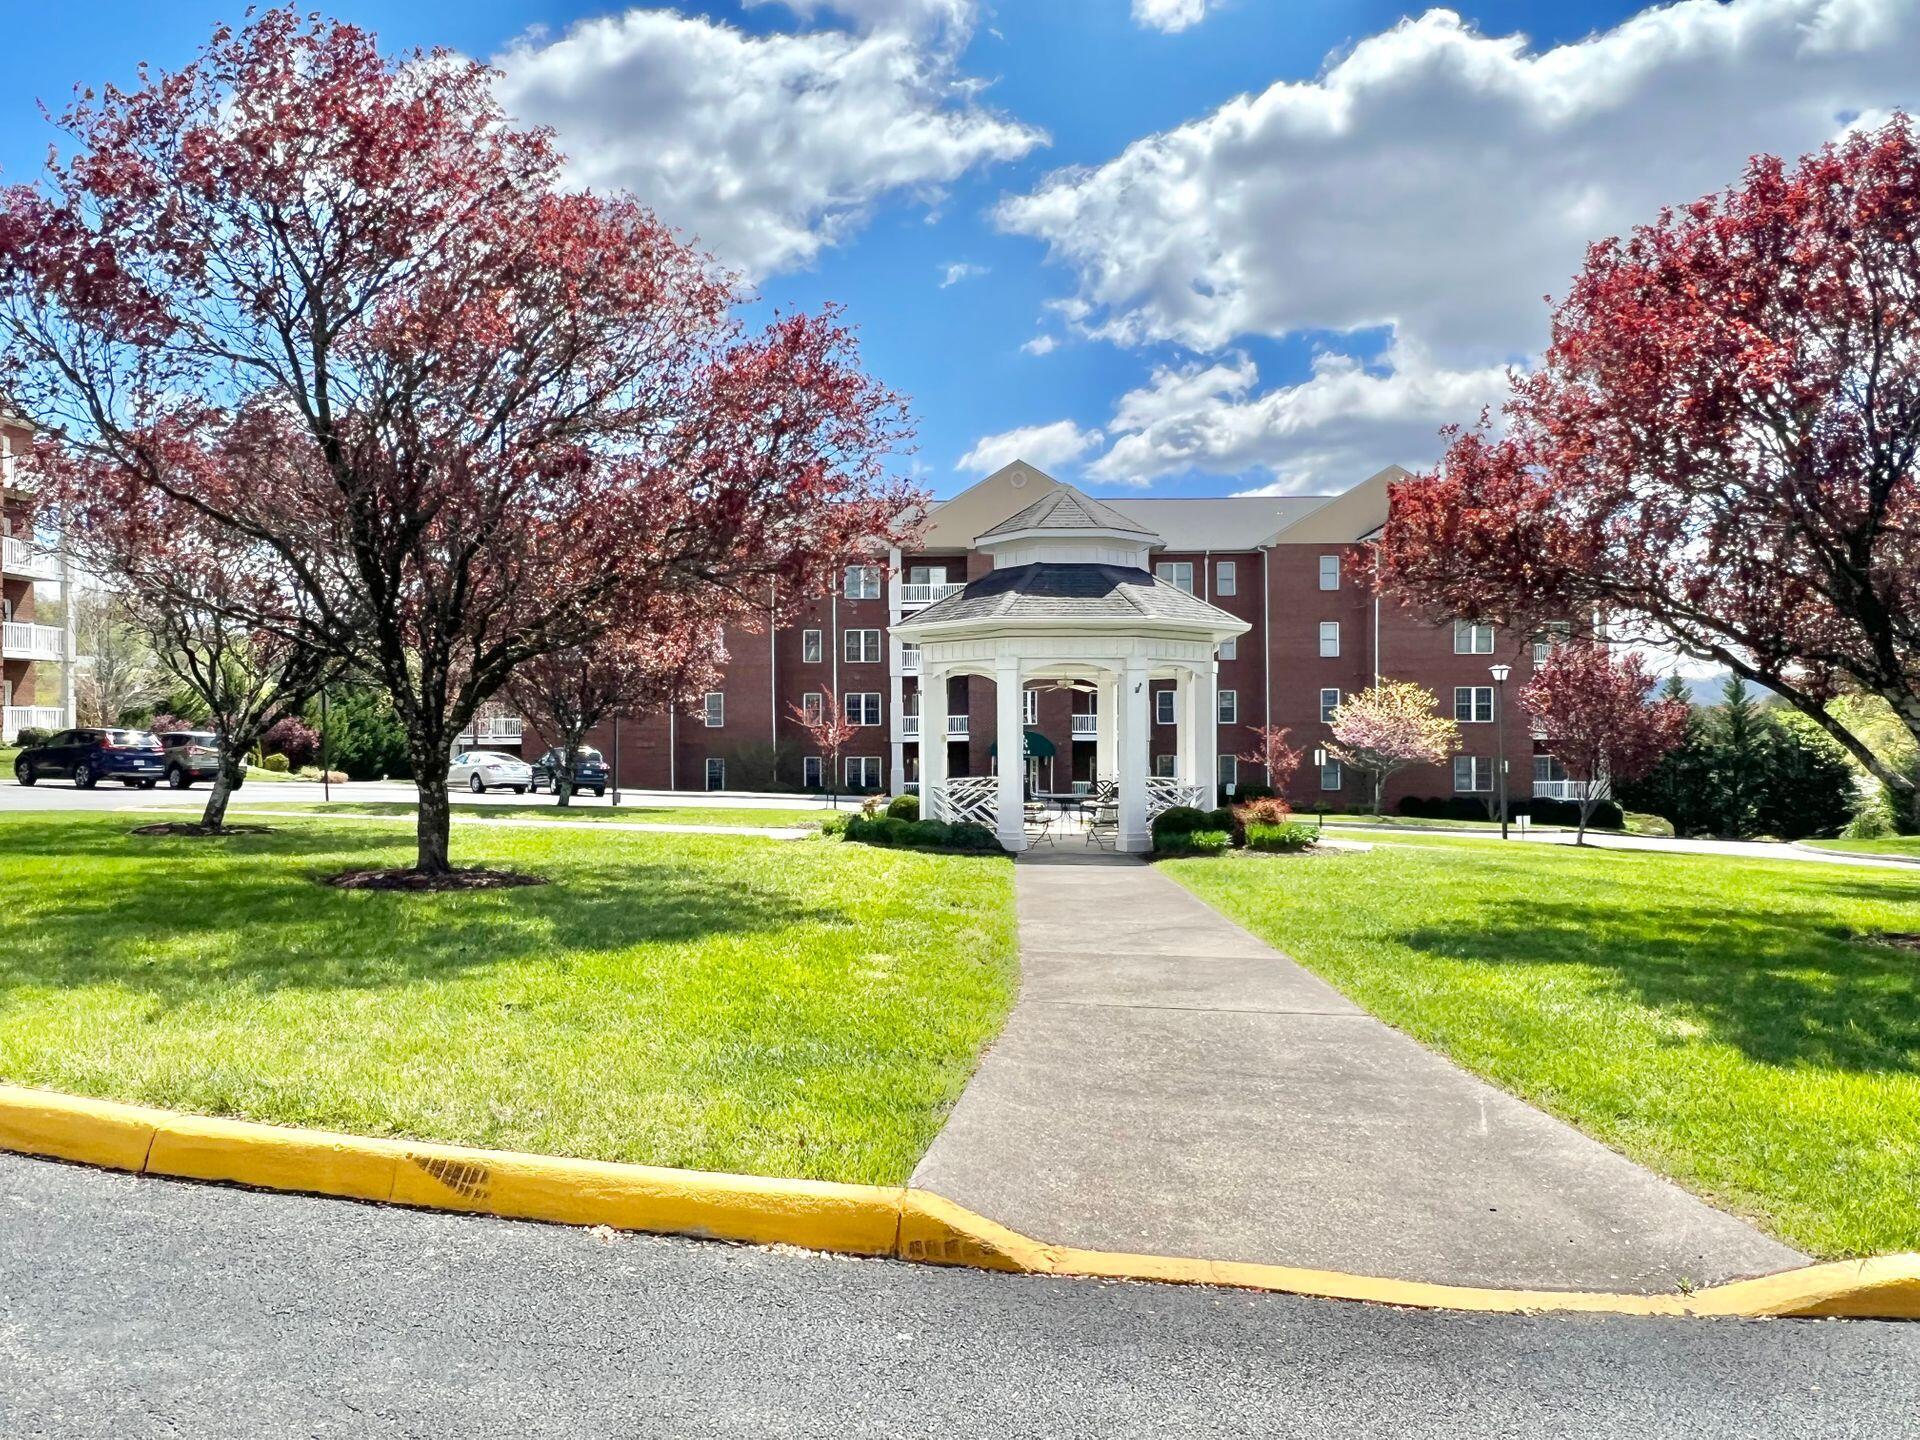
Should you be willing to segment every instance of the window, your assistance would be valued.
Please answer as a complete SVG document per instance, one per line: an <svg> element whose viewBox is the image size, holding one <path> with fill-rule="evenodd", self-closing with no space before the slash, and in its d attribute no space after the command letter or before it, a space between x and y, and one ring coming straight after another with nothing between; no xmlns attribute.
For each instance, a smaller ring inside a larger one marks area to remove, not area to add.
<svg viewBox="0 0 1920 1440"><path fill-rule="evenodd" d="M705 726L709 728L721 728L724 724L724 693L716 691L705 693L703 705L703 718Z"/></svg>
<svg viewBox="0 0 1920 1440"><path fill-rule="evenodd" d="M1219 690L1217 698L1218 724L1229 725L1238 723L1238 714L1237 691L1231 689Z"/></svg>
<svg viewBox="0 0 1920 1440"><path fill-rule="evenodd" d="M1236 786L1238 782L1237 771L1238 758L1230 754L1222 754L1217 758L1217 780L1220 785L1226 787Z"/></svg>
<svg viewBox="0 0 1920 1440"><path fill-rule="evenodd" d="M877 663L881 658L881 631L877 629L850 629L844 632L843 657L847 663Z"/></svg>
<svg viewBox="0 0 1920 1440"><path fill-rule="evenodd" d="M1319 629L1319 655L1324 658L1337 658L1340 654L1340 622L1320 622Z"/></svg>
<svg viewBox="0 0 1920 1440"><path fill-rule="evenodd" d="M1035 690L1025 690L1022 695L1023 709L1023 723L1029 726L1036 725L1038 721L1038 706L1039 692Z"/></svg>
<svg viewBox="0 0 1920 1440"><path fill-rule="evenodd" d="M1332 724L1333 712L1341 702L1341 691L1336 688L1322 688L1319 693L1320 721L1324 724Z"/></svg>
<svg viewBox="0 0 1920 1440"><path fill-rule="evenodd" d="M1570 634L1570 625L1566 622L1551 622L1535 635L1532 642L1532 662L1535 670L1545 664L1553 649L1567 641Z"/></svg>
<svg viewBox="0 0 1920 1440"><path fill-rule="evenodd" d="M845 783L849 788L875 790L880 789L880 758L868 756L851 756L843 758L843 764Z"/></svg>
<svg viewBox="0 0 1920 1440"><path fill-rule="evenodd" d="M1158 562L1155 567L1157 577L1190 594L1193 593L1193 566L1191 562Z"/></svg>
<svg viewBox="0 0 1920 1440"><path fill-rule="evenodd" d="M852 692L843 697L847 720L854 726L877 726L881 724L880 692Z"/></svg>
<svg viewBox="0 0 1920 1440"><path fill-rule="evenodd" d="M818 664L822 662L823 654L822 631L818 629L805 629L803 633L803 647L802 662L808 664Z"/></svg>
<svg viewBox="0 0 1920 1440"><path fill-rule="evenodd" d="M705 763L705 788L709 790L725 789L725 760L718 757L708 757Z"/></svg>
<svg viewBox="0 0 1920 1440"><path fill-rule="evenodd" d="M1461 755L1453 758L1453 789L1459 793L1485 792L1492 790L1492 761L1489 757Z"/></svg>
<svg viewBox="0 0 1920 1440"><path fill-rule="evenodd" d="M845 574L844 591L845 598L852 600L878 599L880 595L881 566L860 565L847 567Z"/></svg>
<svg viewBox="0 0 1920 1440"><path fill-rule="evenodd" d="M1494 693L1493 687L1454 687L1454 708L1456 721L1463 723L1491 723L1494 718Z"/></svg>
<svg viewBox="0 0 1920 1440"><path fill-rule="evenodd" d="M1220 660L1237 660L1237 637L1230 637L1220 643L1217 654Z"/></svg>
<svg viewBox="0 0 1920 1440"><path fill-rule="evenodd" d="M1324 791L1340 791L1343 787L1343 768L1340 762L1335 760L1328 760L1320 766L1319 787Z"/></svg>
<svg viewBox="0 0 1920 1440"><path fill-rule="evenodd" d="M1454 654L1492 654L1494 649L1494 627L1490 624L1475 621L1455 619L1454 624Z"/></svg>
<svg viewBox="0 0 1920 1440"><path fill-rule="evenodd" d="M1155 723L1161 725L1172 725L1176 723L1176 691L1170 688L1155 691Z"/></svg>
<svg viewBox="0 0 1920 1440"><path fill-rule="evenodd" d="M805 756L803 760L803 789L823 789L823 762L821 756Z"/></svg>
<svg viewBox="0 0 1920 1440"><path fill-rule="evenodd" d="M1318 556L1318 588L1322 591L1336 591L1340 589L1341 556L1335 554Z"/></svg>
<svg viewBox="0 0 1920 1440"><path fill-rule="evenodd" d="M1159 778L1170 778L1174 777L1175 756L1171 754L1162 754L1154 756L1154 775Z"/></svg>
<svg viewBox="0 0 1920 1440"><path fill-rule="evenodd" d="M1215 595L1222 596L1231 596L1237 594L1237 562L1228 560L1217 562Z"/></svg>
<svg viewBox="0 0 1920 1440"><path fill-rule="evenodd" d="M807 722L812 723L817 723L822 719L824 711L823 696L820 692L808 692L803 697L803 712Z"/></svg>

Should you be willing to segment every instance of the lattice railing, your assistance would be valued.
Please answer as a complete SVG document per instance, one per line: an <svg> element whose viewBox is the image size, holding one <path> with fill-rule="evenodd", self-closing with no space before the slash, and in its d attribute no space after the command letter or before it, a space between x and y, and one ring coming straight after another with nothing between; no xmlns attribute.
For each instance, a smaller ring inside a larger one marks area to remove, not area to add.
<svg viewBox="0 0 1920 1440"><path fill-rule="evenodd" d="M932 787L928 796L930 817L948 823L976 823L992 828L996 825L999 781L995 776L952 777Z"/></svg>
<svg viewBox="0 0 1920 1440"><path fill-rule="evenodd" d="M1149 824L1163 812L1176 806L1187 806L1204 809L1209 808L1211 799L1205 786L1186 784L1168 777L1150 777L1147 782L1147 820Z"/></svg>

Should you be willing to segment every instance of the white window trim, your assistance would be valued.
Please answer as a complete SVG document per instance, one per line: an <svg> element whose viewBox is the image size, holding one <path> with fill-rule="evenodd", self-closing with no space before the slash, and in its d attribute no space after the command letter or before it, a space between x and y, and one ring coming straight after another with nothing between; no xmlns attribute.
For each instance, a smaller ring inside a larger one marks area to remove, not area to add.
<svg viewBox="0 0 1920 1440"><path fill-rule="evenodd" d="M880 783L881 769L879 757L869 756L842 756L843 769L842 780L847 787L871 787L877 789ZM855 775L856 766L860 772L857 779Z"/></svg>
<svg viewBox="0 0 1920 1440"><path fill-rule="evenodd" d="M864 728L876 727L882 724L880 692L849 692L843 696L842 704L850 724ZM872 719L859 718L871 713Z"/></svg>
<svg viewBox="0 0 1920 1440"><path fill-rule="evenodd" d="M703 695L703 722L706 728L723 728L725 724L725 696L723 691L708 691Z"/></svg>
<svg viewBox="0 0 1920 1440"><path fill-rule="evenodd" d="M1038 713L1039 691L1030 689L1023 691L1022 699L1023 713L1023 724L1029 726L1038 725Z"/></svg>
<svg viewBox="0 0 1920 1440"><path fill-rule="evenodd" d="M802 711L809 722L818 723L824 716L824 697L822 692L806 692L803 696Z"/></svg>
<svg viewBox="0 0 1920 1440"><path fill-rule="evenodd" d="M1221 786L1238 786L1238 756L1231 754L1222 754L1217 757L1217 783Z"/></svg>
<svg viewBox="0 0 1920 1440"><path fill-rule="evenodd" d="M1339 706L1342 698L1341 691L1334 687L1322 687L1319 694L1320 724L1331 724L1331 712Z"/></svg>
<svg viewBox="0 0 1920 1440"><path fill-rule="evenodd" d="M1496 639L1494 626L1486 622L1456 618L1454 622L1453 639L1454 653L1466 655L1494 654ZM1485 645L1480 644L1484 631Z"/></svg>
<svg viewBox="0 0 1920 1440"><path fill-rule="evenodd" d="M1238 637L1229 637L1221 641L1217 649L1217 658L1226 661L1237 660L1237 653Z"/></svg>
<svg viewBox="0 0 1920 1440"><path fill-rule="evenodd" d="M824 781L824 764L823 757L815 755L803 756L803 771L802 782L803 788L817 789L822 788Z"/></svg>
<svg viewBox="0 0 1920 1440"><path fill-rule="evenodd" d="M1216 563L1215 582L1215 596L1237 596L1237 562L1230 560L1223 560Z"/></svg>
<svg viewBox="0 0 1920 1440"><path fill-rule="evenodd" d="M802 664L823 664L824 651L823 644L823 631L816 628L803 629Z"/></svg>
<svg viewBox="0 0 1920 1440"><path fill-rule="evenodd" d="M1344 789L1344 768L1339 760L1328 760L1320 769L1320 790L1336 792ZM1330 775L1332 783L1328 783Z"/></svg>
<svg viewBox="0 0 1920 1440"><path fill-rule="evenodd" d="M877 628L860 627L847 629L843 633L843 663L862 664L878 663L882 657L881 631Z"/></svg>
<svg viewBox="0 0 1920 1440"><path fill-rule="evenodd" d="M1318 559L1318 589L1323 592L1337 592L1341 587L1340 556L1321 554ZM1332 584L1328 583L1329 561L1331 561Z"/></svg>
<svg viewBox="0 0 1920 1440"><path fill-rule="evenodd" d="M1217 723L1223 725L1238 724L1238 704L1237 689L1224 689L1217 692Z"/></svg>
<svg viewBox="0 0 1920 1440"><path fill-rule="evenodd" d="M726 761L720 757L707 757L704 777L706 790L724 790L726 783Z"/></svg>
<svg viewBox="0 0 1920 1440"><path fill-rule="evenodd" d="M1454 691L1454 718L1457 724L1491 724L1494 720L1494 686L1455 686ZM1486 702L1484 715L1482 715L1480 701L1483 696Z"/></svg>
<svg viewBox="0 0 1920 1440"><path fill-rule="evenodd" d="M1156 563L1154 572L1157 578L1165 581L1189 594L1194 593L1194 578L1193 563L1189 561L1183 562L1162 561Z"/></svg>
<svg viewBox="0 0 1920 1440"><path fill-rule="evenodd" d="M1471 755L1453 756L1453 788L1455 794L1485 794L1493 791L1493 763L1490 757ZM1465 787L1460 784L1461 775L1460 766L1465 761L1468 765L1468 783ZM1483 765L1485 784L1481 783Z"/></svg>
<svg viewBox="0 0 1920 1440"><path fill-rule="evenodd" d="M1339 658L1341 654L1340 621L1321 621L1319 625L1319 658Z"/></svg>
<svg viewBox="0 0 1920 1440"><path fill-rule="evenodd" d="M1155 713L1154 724L1159 725L1174 725L1177 721L1177 692L1172 689L1155 690Z"/></svg>

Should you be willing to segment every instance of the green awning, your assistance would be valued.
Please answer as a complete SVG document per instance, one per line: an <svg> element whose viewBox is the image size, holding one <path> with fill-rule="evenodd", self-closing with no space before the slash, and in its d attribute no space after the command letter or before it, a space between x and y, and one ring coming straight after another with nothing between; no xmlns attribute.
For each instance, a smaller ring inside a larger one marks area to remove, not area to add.
<svg viewBox="0 0 1920 1440"><path fill-rule="evenodd" d="M1052 741L1041 732L1029 729L1024 732L1023 754L1028 757L1044 759L1053 758L1057 752L1056 747ZM997 757L997 741L990 743L989 752L990 757Z"/></svg>

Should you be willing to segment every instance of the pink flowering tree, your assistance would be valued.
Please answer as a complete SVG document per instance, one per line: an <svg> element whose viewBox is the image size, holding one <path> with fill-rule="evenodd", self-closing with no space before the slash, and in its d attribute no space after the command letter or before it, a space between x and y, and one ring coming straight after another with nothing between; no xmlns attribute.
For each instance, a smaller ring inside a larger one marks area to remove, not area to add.
<svg viewBox="0 0 1920 1440"><path fill-rule="evenodd" d="M1289 784L1302 759L1302 751L1288 743L1289 730L1285 727L1268 725L1255 729L1255 746L1236 757L1242 764L1261 767L1267 777L1266 783L1283 799Z"/></svg>
<svg viewBox="0 0 1920 1440"><path fill-rule="evenodd" d="M1380 811L1385 781L1396 772L1417 764L1440 764L1461 747L1457 722L1440 714L1434 693L1411 681L1386 681L1347 697L1331 714L1332 752L1343 764L1369 777L1375 814Z"/></svg>
<svg viewBox="0 0 1920 1440"><path fill-rule="evenodd" d="M1553 754L1580 788L1577 843L1583 844L1590 813L1610 782L1640 778L1684 739L1690 708L1683 698L1653 699L1653 681L1639 655L1612 653L1602 645L1584 642L1558 646L1518 695Z"/></svg>

